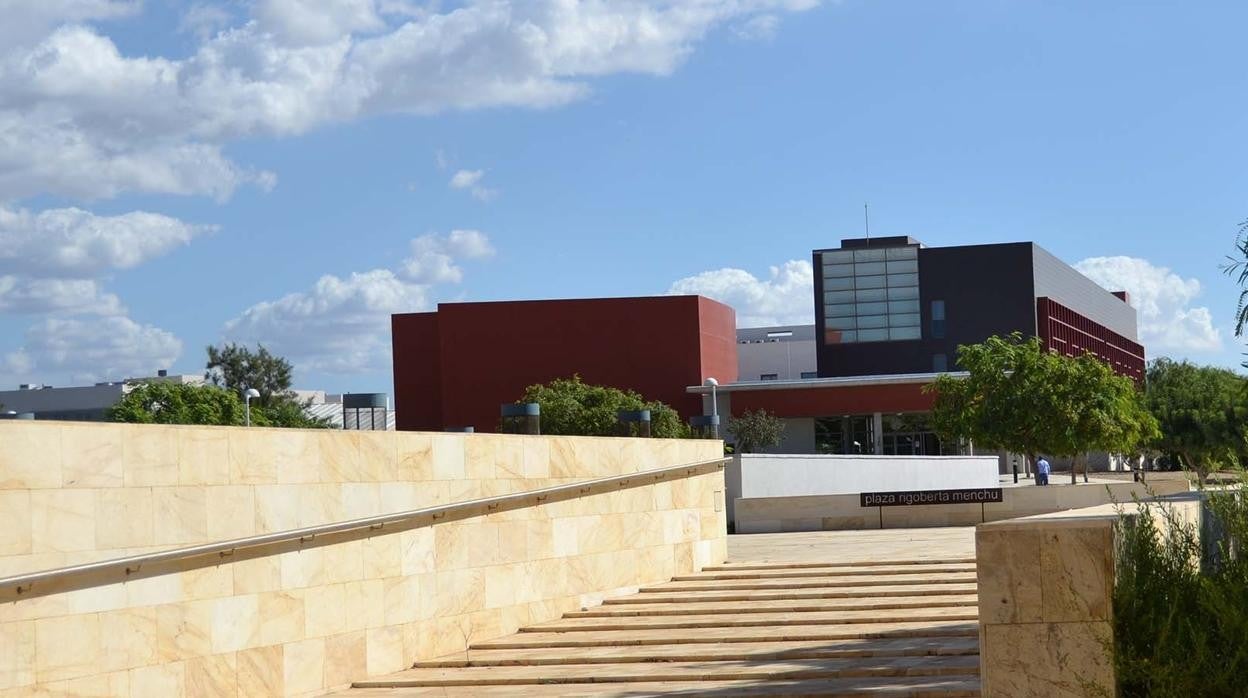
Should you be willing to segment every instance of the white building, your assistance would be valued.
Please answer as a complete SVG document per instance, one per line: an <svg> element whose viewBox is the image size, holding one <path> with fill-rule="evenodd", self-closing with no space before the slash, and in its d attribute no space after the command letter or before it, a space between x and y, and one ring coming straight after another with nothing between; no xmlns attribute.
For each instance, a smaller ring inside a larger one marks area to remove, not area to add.
<svg viewBox="0 0 1248 698"><path fill-rule="evenodd" d="M738 378L739 382L770 380L791 380L812 379L817 377L816 341L814 325L801 325L737 329Z"/></svg>

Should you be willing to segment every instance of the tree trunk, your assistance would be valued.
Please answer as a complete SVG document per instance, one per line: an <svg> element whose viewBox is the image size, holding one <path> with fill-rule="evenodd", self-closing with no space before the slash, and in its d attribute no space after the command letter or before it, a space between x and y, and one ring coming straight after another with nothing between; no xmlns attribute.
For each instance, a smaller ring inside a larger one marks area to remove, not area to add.
<svg viewBox="0 0 1248 698"><path fill-rule="evenodd" d="M1084 483L1088 483L1088 479L1089 461L1088 454L1082 454L1082 471Z"/></svg>
<svg viewBox="0 0 1248 698"><path fill-rule="evenodd" d="M1197 485L1204 485L1204 476L1201 471L1196 462L1189 452L1184 451L1179 454L1186 463L1188 469L1190 469L1197 477Z"/></svg>

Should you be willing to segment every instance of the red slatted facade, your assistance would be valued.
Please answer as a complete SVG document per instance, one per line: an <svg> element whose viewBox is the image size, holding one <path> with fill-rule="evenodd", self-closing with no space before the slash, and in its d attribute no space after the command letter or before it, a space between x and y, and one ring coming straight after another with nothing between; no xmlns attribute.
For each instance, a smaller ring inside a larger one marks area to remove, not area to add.
<svg viewBox="0 0 1248 698"><path fill-rule="evenodd" d="M1141 382L1144 377L1145 355L1143 346L1046 297L1038 297L1037 302L1037 327L1039 335L1047 348L1067 356L1077 357L1089 351L1111 365L1117 373Z"/></svg>

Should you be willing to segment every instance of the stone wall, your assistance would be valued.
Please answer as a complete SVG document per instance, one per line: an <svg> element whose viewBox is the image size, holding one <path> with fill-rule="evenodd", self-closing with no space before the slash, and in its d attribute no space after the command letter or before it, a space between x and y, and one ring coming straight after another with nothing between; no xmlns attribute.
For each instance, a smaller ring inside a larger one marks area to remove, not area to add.
<svg viewBox="0 0 1248 698"><path fill-rule="evenodd" d="M0 696L21 695L314 695L357 679L400 670L417 660L463 651L469 642L509 634L522 625L554 618L615 592L689 573L725 557L722 473L717 472L442 524L258 557L0 605ZM0 422L0 576L488 496L711 459L721 454L719 442L449 434L321 432L254 429Z"/></svg>

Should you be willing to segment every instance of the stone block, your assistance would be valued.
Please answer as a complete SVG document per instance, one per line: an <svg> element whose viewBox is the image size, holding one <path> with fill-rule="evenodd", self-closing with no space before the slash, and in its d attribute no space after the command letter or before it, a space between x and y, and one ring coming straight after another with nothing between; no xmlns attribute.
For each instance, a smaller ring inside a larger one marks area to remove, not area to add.
<svg viewBox="0 0 1248 698"><path fill-rule="evenodd" d="M230 453L229 430L222 428L213 429L205 428L182 428L177 430L177 437L179 484L187 486L222 485L229 484L231 466Z"/></svg>
<svg viewBox="0 0 1248 698"><path fill-rule="evenodd" d="M157 696L173 698L181 698L185 696L186 680L186 663L179 661L132 669L130 673L129 683L132 696Z"/></svg>
<svg viewBox="0 0 1248 698"><path fill-rule="evenodd" d="M30 492L31 522L31 544L33 552L70 552L94 550L96 545L96 494L90 490L67 490L38 490Z"/></svg>
<svg viewBox="0 0 1248 698"><path fill-rule="evenodd" d="M150 488L138 487L121 487L96 490L96 534L95 549L131 548L152 546L155 540L154 529L154 498Z"/></svg>
<svg viewBox="0 0 1248 698"><path fill-rule="evenodd" d="M1113 533L1110 521L1099 521L1086 525L1067 525L1044 528L1040 554L1040 565L1043 590L1043 619L1051 622L1109 620L1112 612L1113 562Z"/></svg>
<svg viewBox="0 0 1248 698"><path fill-rule="evenodd" d="M165 604L155 607L157 626L157 649L161 662L171 662L213 653L214 610L215 606L213 599L190 602Z"/></svg>
<svg viewBox="0 0 1248 698"><path fill-rule="evenodd" d="M376 676L395 672L408 668L409 665L404 656L404 643L401 628L393 626L388 626L380 628L366 630L366 672L368 676Z"/></svg>
<svg viewBox="0 0 1248 698"><path fill-rule="evenodd" d="M403 432L396 432L388 435L396 442L396 456L397 466L394 480L402 481L424 481L433 479L433 462L431 437L426 434Z"/></svg>
<svg viewBox="0 0 1248 698"><path fill-rule="evenodd" d="M173 486L178 484L178 466L177 429L171 427L139 426L128 425L123 427L122 438L123 484L127 487Z"/></svg>
<svg viewBox="0 0 1248 698"><path fill-rule="evenodd" d="M305 611L305 637L325 637L345 632L347 628L345 590L344 585L338 584L311 587L302 591Z"/></svg>
<svg viewBox="0 0 1248 698"><path fill-rule="evenodd" d="M254 489L255 513L255 528L257 533L267 533L294 529L299 527L300 497L299 488L291 485L256 485Z"/></svg>
<svg viewBox="0 0 1248 698"><path fill-rule="evenodd" d="M292 591L271 591L258 594L258 612L259 618L258 645L273 645L300 640L306 637L305 610L305 597L302 592Z"/></svg>
<svg viewBox="0 0 1248 698"><path fill-rule="evenodd" d="M340 487L343 518L348 520L368 517L392 512L383 511L381 507L381 486L377 483L342 483Z"/></svg>
<svg viewBox="0 0 1248 698"><path fill-rule="evenodd" d="M241 651L236 654L238 696L286 696L284 677L284 649L288 644L259 647Z"/></svg>
<svg viewBox="0 0 1248 698"><path fill-rule="evenodd" d="M246 485L211 486L206 489L206 501L208 538L217 541L251 536L257 533L256 527L257 509L255 498L254 487Z"/></svg>
<svg viewBox="0 0 1248 698"><path fill-rule="evenodd" d="M324 689L325 640L321 637L292 643L286 643L283 647L283 680L286 695L299 695Z"/></svg>
<svg viewBox="0 0 1248 698"><path fill-rule="evenodd" d="M214 698L237 695L238 689L238 665L236 652L187 659L184 666L185 695L189 698Z"/></svg>
<svg viewBox="0 0 1248 698"><path fill-rule="evenodd" d="M327 430L316 435L319 445L319 457L320 480L327 483L362 482L375 481L366 470L360 451L360 437L358 432L342 430Z"/></svg>
<svg viewBox="0 0 1248 698"><path fill-rule="evenodd" d="M448 480L457 481L464 480L466 476L465 465L465 436L449 434L431 435L431 442L433 473L433 478L437 480Z"/></svg>
<svg viewBox="0 0 1248 698"><path fill-rule="evenodd" d="M367 676L367 650L366 631L360 631L336 635L325 640L324 683L326 688L335 688L347 686L353 681Z"/></svg>
<svg viewBox="0 0 1248 698"><path fill-rule="evenodd" d="M36 682L36 633L34 620L0 624L0 690L31 685Z"/></svg>
<svg viewBox="0 0 1248 698"><path fill-rule="evenodd" d="M1114 695L1114 675L1108 648L1112 642L1109 623L1101 621L1083 623L1034 623L984 626L981 666L982 693L985 698L1083 698L1098 694L1097 689L1105 691L1103 695Z"/></svg>
<svg viewBox="0 0 1248 698"><path fill-rule="evenodd" d="M56 423L29 423L7 422L0 425L0 442L5 445L0 450L0 489L27 489L58 488L62 486L61 427Z"/></svg>
<svg viewBox="0 0 1248 698"><path fill-rule="evenodd" d="M101 656L101 640L98 614L86 614L79 616L69 616L39 619L34 622L36 682L43 683L72 679L98 673Z"/></svg>
<svg viewBox="0 0 1248 698"><path fill-rule="evenodd" d="M154 515L154 537L156 545L170 545L191 544L205 542L208 536L207 492L205 487L180 486L153 488Z"/></svg>
<svg viewBox="0 0 1248 698"><path fill-rule="evenodd" d="M68 488L96 488L121 487L124 481L123 468L122 425L88 425L66 424L61 428L62 476L62 486Z"/></svg>
<svg viewBox="0 0 1248 698"><path fill-rule="evenodd" d="M259 595L252 594L241 596L231 596L214 600L212 608L212 653L232 652L258 646L261 627Z"/></svg>
<svg viewBox="0 0 1248 698"><path fill-rule="evenodd" d="M401 532L399 536L401 551L402 574L409 575L431 572L437 569L435 551L435 536L433 527L424 527Z"/></svg>
<svg viewBox="0 0 1248 698"><path fill-rule="evenodd" d="M985 623L1025 623L1038 622L1044 619L1043 609L1041 557L1042 534L1035 530L1001 529L987 527L976 530L976 553L980 620Z"/></svg>
<svg viewBox="0 0 1248 698"><path fill-rule="evenodd" d="M156 608L152 607L139 608L127 608L99 614L101 646L101 669L108 671L126 669L158 663L160 659Z"/></svg>
<svg viewBox="0 0 1248 698"><path fill-rule="evenodd" d="M31 492L24 490L0 490L0 556L26 555L33 552L32 529Z"/></svg>

